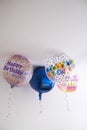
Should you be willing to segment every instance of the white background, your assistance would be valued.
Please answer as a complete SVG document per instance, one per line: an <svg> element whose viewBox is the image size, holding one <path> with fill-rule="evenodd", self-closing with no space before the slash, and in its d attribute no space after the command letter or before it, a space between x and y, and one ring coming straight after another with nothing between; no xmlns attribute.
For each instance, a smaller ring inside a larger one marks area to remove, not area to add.
<svg viewBox="0 0 87 130"><path fill-rule="evenodd" d="M59 130L87 130L87 71L87 46L86 48L87 40L87 0L19 0L0 0L0 130ZM76 66L76 73L78 74L79 80L77 91L71 94L69 93L66 98L66 94L62 92L55 86L53 90L43 95L42 104L42 112L40 115L40 106L38 98L38 93L31 88L30 86L12 89L11 95L9 95L10 91L11 91L10 86L2 77L2 70L5 62L11 55L16 54L20 54L26 56L30 60L33 65L35 64L40 65L38 64L43 64L48 55L54 54L54 53L59 51L64 52L70 56L75 60ZM70 111L67 110L67 100L68 102L68 107ZM8 117L6 116L10 113Z"/></svg>

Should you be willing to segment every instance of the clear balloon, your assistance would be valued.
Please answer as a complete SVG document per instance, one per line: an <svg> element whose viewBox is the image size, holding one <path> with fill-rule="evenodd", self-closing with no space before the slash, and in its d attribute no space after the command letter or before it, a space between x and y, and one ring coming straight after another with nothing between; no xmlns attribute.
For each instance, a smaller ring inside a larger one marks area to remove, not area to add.
<svg viewBox="0 0 87 130"><path fill-rule="evenodd" d="M27 85L31 78L32 77L33 67L27 58L23 56L19 55L14 55L10 58L9 59L5 64L3 68L3 76L6 81L12 86L10 87L14 87L17 86L15 87L25 86Z"/></svg>
<svg viewBox="0 0 87 130"><path fill-rule="evenodd" d="M64 84L65 85L69 79L70 77L70 72L71 74L73 67L74 69L74 62L70 57L63 53L59 53L61 54L55 55L47 60L47 62L45 66L46 73L49 79L52 80L52 81L57 83L58 84Z"/></svg>

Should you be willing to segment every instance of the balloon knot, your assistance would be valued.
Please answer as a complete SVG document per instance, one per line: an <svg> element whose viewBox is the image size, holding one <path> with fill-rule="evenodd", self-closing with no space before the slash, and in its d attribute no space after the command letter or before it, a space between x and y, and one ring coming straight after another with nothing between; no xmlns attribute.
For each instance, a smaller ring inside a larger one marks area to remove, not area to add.
<svg viewBox="0 0 87 130"><path fill-rule="evenodd" d="M43 99L42 98L42 93L39 93L39 100Z"/></svg>

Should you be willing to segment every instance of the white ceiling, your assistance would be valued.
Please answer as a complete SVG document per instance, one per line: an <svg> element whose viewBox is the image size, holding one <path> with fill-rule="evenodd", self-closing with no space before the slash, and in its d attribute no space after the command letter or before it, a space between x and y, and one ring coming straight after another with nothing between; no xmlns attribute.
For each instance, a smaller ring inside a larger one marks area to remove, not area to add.
<svg viewBox="0 0 87 130"><path fill-rule="evenodd" d="M87 69L86 71L87 61L87 45L86 47L87 41L87 0L19 0L0 0L0 69L2 70L3 65L5 61L10 55L15 54L20 54L28 57L32 64L43 64L45 59L52 54L54 54L59 51L64 52L70 56L75 60L77 65L77 69L80 79L80 84L84 89L80 87L77 92L73 95L69 95L69 99L72 100L71 105L71 111L69 112L65 109L66 105L64 104L65 98L63 94L55 87L52 92L49 93L45 96L44 94L43 105L43 112L41 116L38 111L39 111L38 98L36 94L33 90L29 88L15 88L12 94L12 106L10 111L13 112L9 118L4 118L8 110L7 106L9 89L9 85L3 80L1 74L0 83L0 102L1 106L0 113L0 124L1 130L32 130L39 129L37 130L43 129L47 130L51 129L60 130L87 130L87 123L86 125L87 116L86 112L87 108L87 103L83 100L87 100L87 90L86 75ZM85 122L84 120L85 117ZM28 90L29 89L29 93Z"/></svg>
<svg viewBox="0 0 87 130"><path fill-rule="evenodd" d="M59 50L69 54L70 56L75 57L81 55L82 53L87 51L86 43L87 41L87 35L86 37L87 29L87 2L82 0L83 1L77 1L69 0L65 1L51 0L52 1L46 0L36 0L38 1L32 0L23 1L25 0L20 1L10 0L1 0L0 3L0 46L1 44L0 52L0 56L4 55L4 56L13 54L18 53L30 57L30 59L33 59L37 60L40 56L40 59L42 58L41 55L42 56L50 51L55 51L56 48L57 52Z"/></svg>

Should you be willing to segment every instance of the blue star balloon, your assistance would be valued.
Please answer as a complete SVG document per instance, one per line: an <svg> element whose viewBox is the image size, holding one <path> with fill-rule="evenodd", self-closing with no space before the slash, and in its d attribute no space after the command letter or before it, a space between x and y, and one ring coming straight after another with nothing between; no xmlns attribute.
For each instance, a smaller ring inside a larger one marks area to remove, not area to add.
<svg viewBox="0 0 87 130"><path fill-rule="evenodd" d="M34 70L32 78L30 81L30 84L32 88L38 92L39 92L39 100L41 100L41 96L43 92L44 93L48 92L54 87L54 83L50 80L48 78L45 71L45 67L43 66L39 66L41 67L36 67Z"/></svg>

